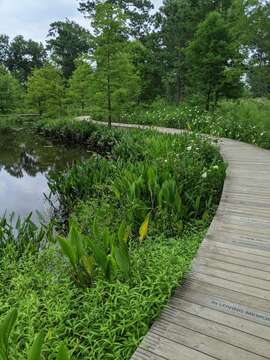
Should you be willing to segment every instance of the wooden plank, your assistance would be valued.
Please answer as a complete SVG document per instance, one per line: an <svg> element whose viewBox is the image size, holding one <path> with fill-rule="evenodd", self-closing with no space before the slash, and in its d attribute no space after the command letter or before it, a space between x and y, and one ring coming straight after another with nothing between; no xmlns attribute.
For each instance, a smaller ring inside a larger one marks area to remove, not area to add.
<svg viewBox="0 0 270 360"><path fill-rule="evenodd" d="M195 272L190 275L190 279L194 279L203 282L222 287L225 289L236 291L240 293L245 294L256 297L257 298L266 300L270 301L270 291L247 285L245 285L239 282L236 282L220 278L215 277L215 276Z"/></svg>
<svg viewBox="0 0 270 360"><path fill-rule="evenodd" d="M167 308L174 308L191 314L196 315L204 319L210 320L237 330L239 330L263 339L270 341L270 327L253 322L246 319L238 316L225 313L213 308L206 306L201 305L194 302L184 300L176 297L172 297L169 302Z"/></svg>
<svg viewBox="0 0 270 360"><path fill-rule="evenodd" d="M193 281L188 280L181 288L176 289L174 296L206 306L210 307L229 314L243 317L249 320L254 321L267 326L270 326L269 301L242 293L211 284L200 281L192 280Z"/></svg>
<svg viewBox="0 0 270 360"><path fill-rule="evenodd" d="M265 279L253 278L252 276L248 276L245 274L239 274L238 272L234 272L231 270L227 269L225 270L216 268L210 264L206 265L201 262L197 262L193 268L193 272L216 277L221 279L239 283L245 285L251 286L256 288L265 290L270 291L270 281L264 280Z"/></svg>
<svg viewBox="0 0 270 360"><path fill-rule="evenodd" d="M260 356L250 352L231 345L224 342L200 333L189 329L178 324L173 324L167 321L162 321L158 320L153 326L151 330L154 333L159 336L165 337L170 340L174 342L178 343L182 345L201 352L202 353L220 360L229 360L233 359L242 360L265 360L265 357Z"/></svg>
<svg viewBox="0 0 270 360"><path fill-rule="evenodd" d="M266 267L267 271L262 271L260 267L258 267L258 269L251 268L246 266L246 261L245 263L244 261L242 266L240 265L226 262L225 263L223 258L219 259L219 261L211 258L203 257L198 257L197 261L196 261L195 265L196 267L197 263L200 265L205 265L210 267L213 268L236 273L246 275L256 280L257 279L264 280L268 281L269 287L270 285L270 267Z"/></svg>
<svg viewBox="0 0 270 360"><path fill-rule="evenodd" d="M178 342L173 341L151 331L146 337L143 341L142 348L166 359L173 360L179 360L180 355L182 360L211 360L216 358L208 355L194 349L188 347Z"/></svg>
<svg viewBox="0 0 270 360"><path fill-rule="evenodd" d="M226 256L223 254L219 254L219 253L203 251L203 249L198 253L202 256L199 257L203 259L208 259L208 258L214 261L217 261L221 263L225 263L229 265L238 265L247 269L256 270L260 270L264 272L264 273L268 273L270 269L268 264L264 264L239 258L238 257Z"/></svg>
<svg viewBox="0 0 270 360"><path fill-rule="evenodd" d="M160 318L158 324L166 322L176 325L180 324L184 327L188 329L218 340L237 347L255 354L269 358L270 356L270 342L266 340L239 330L218 323L211 320L200 317L200 315L195 315L188 313L184 311L173 308L166 308L162 313Z"/></svg>

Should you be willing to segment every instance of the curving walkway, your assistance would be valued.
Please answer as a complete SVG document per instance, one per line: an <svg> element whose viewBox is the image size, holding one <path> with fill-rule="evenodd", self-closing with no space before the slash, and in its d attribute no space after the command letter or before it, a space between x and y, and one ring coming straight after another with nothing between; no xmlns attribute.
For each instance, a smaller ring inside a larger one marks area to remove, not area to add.
<svg viewBox="0 0 270 360"><path fill-rule="evenodd" d="M179 287L132 357L132 360L208 360L212 359L227 360L257 360L270 359L270 152L248 144L226 139L219 140L221 154L229 164L220 205L193 264L192 270L183 285ZM181 130L160 128L155 129L160 132L181 133ZM127 125L114 124L115 126L136 127L136 125Z"/></svg>

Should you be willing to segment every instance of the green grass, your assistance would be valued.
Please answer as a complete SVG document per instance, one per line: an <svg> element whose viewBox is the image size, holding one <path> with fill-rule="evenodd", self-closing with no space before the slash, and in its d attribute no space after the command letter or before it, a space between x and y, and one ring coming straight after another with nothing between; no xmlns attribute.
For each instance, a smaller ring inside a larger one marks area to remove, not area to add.
<svg viewBox="0 0 270 360"><path fill-rule="evenodd" d="M11 359L25 360L25 345L31 342L35 334L43 328L48 332L43 355L45 359L55 359L52 355L60 342L65 341L73 355L73 359L97 360L109 359L120 360L129 358L177 284L179 283L188 269L203 235L203 232L194 232L178 238L168 239L162 236L155 238L148 238L143 247L139 247L133 250L131 255L132 267L131 283L116 282L110 283L101 278L97 279L93 287L84 289L76 287L69 276L69 269L63 258L51 248L38 254L25 254L17 263L14 259L14 252L12 248L6 251L1 261L0 281L2 285L0 289L0 303L1 313L6 313L10 307L19 307L19 317L11 340L16 346L12 347Z"/></svg>
<svg viewBox="0 0 270 360"><path fill-rule="evenodd" d="M218 204L225 174L225 166L215 145L193 133L179 136L157 134L153 132L114 130L94 126L88 123L78 123L62 120L46 122L37 125L39 133L62 140L82 143L89 149L96 151L91 158L83 163L79 163L50 179L51 190L58 198L65 218L59 217L58 231L65 235L68 229L68 223L76 222L86 245L96 241L94 227L100 235L98 241L113 269L109 281L91 245L80 248L83 256L77 258L76 273L50 232L42 237L42 247L38 246L36 233L31 235L32 225L24 234L24 230L20 231L21 247L16 246L16 236L11 236L9 227L0 226L0 314L4 316L10 308L18 308L19 316L10 340L10 356L19 360L26 359L27 345L32 343L35 334L43 330L47 332L43 352L43 359L55 359L55 351L62 342L66 343L74 359L122 359L129 359L177 285L183 280ZM124 223L129 227L127 252L129 267L128 274L124 274L117 261L116 248L119 244L107 244L105 238L116 239L120 224ZM139 241L140 226L148 215L150 219L146 239ZM90 276L84 267L85 256L93 260ZM78 281L75 275L79 272L89 275L90 281ZM35 247L27 246L25 238L35 241ZM11 241L1 239L1 234ZM104 228L109 233L105 237Z"/></svg>

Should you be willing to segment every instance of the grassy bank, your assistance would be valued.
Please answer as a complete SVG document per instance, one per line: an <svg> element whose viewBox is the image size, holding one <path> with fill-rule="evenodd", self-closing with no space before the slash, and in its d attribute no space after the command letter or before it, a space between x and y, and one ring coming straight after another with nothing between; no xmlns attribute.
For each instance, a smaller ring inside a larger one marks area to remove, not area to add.
<svg viewBox="0 0 270 360"><path fill-rule="evenodd" d="M97 127L86 122L45 121L36 126L40 133L63 141L83 143L94 154L89 160L79 163L50 179L51 192L60 199L61 211L70 226L57 225L61 237L52 234L51 230L40 237L27 232L29 244L34 240L35 246L27 246L26 238L21 231L22 246L17 246L16 236L11 236L5 224L1 224L0 243L1 260L0 265L0 311L3 316L11 308L19 308L18 320L10 339L10 358L26 359L27 345L32 343L35 334L45 329L46 334L43 359L54 359L59 345L64 342L68 347L73 359L128 359L139 343L177 285L181 282L189 267L218 204L225 174L225 166L215 146L197 135L189 134L181 136L163 135L150 132L111 130Z"/></svg>
<svg viewBox="0 0 270 360"><path fill-rule="evenodd" d="M162 126L175 128L188 129L197 132L209 134L219 137L225 137L243 141L248 143L255 144L266 149L270 149L270 100L266 99L243 99L236 101L229 100L221 102L218 107L214 112L207 112L194 105L185 104L178 106L169 105L158 102L147 108L139 108L136 112L122 115L122 121L125 122Z"/></svg>

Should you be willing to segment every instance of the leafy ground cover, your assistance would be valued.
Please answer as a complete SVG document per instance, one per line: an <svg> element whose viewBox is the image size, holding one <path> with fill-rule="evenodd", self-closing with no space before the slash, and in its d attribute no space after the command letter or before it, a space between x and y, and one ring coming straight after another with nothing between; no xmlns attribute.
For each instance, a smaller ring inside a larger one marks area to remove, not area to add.
<svg viewBox="0 0 270 360"><path fill-rule="evenodd" d="M58 197L68 225L58 224L58 236L52 234L52 228L37 231L29 224L18 224L15 235L4 220L0 225L0 316L6 314L10 308L18 308L18 318L10 337L10 358L25 359L30 345L37 334L45 329L46 335L42 353L43 359L54 359L60 344L66 344L73 359L128 359L139 343L175 288L183 280L218 204L225 173L225 166L215 146L197 135L189 134L181 136L163 135L150 132L110 130L87 123L65 122L61 121L47 121L37 125L37 130L62 141L83 142L94 154L89 160L77 164L50 179L51 193ZM27 246L27 236L30 242L34 241L34 246Z"/></svg>
<svg viewBox="0 0 270 360"><path fill-rule="evenodd" d="M146 109L140 109L132 113L122 115L122 121L124 122L163 126L187 129L198 132L210 134L219 137L225 137L243 141L269 149L270 147L270 101L266 99L243 99L236 101L228 100L220 103L218 108L213 112L208 112L195 105L185 104L179 106L167 105L159 102L155 103L150 107Z"/></svg>

